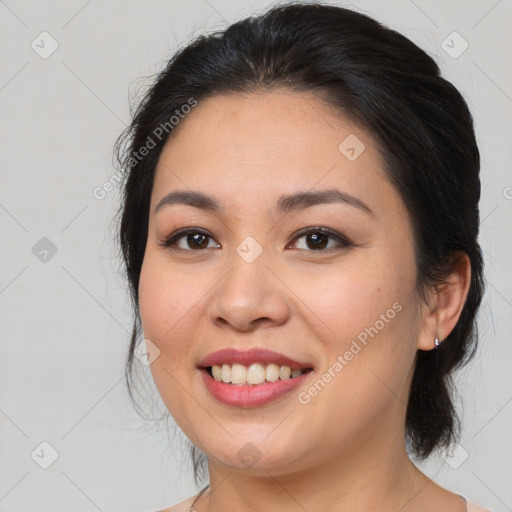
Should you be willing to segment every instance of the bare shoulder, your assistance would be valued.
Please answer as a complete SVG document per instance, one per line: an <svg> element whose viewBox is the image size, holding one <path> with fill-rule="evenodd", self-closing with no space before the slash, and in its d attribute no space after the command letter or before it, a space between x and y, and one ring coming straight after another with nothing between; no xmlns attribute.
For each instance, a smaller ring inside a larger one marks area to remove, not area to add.
<svg viewBox="0 0 512 512"><path fill-rule="evenodd" d="M195 495L175 505L168 508L157 511L155 512L188 512L194 501L197 496L198 495Z"/></svg>
<svg viewBox="0 0 512 512"><path fill-rule="evenodd" d="M474 503L468 501L467 506L467 512L492 512L487 509L479 506Z"/></svg>

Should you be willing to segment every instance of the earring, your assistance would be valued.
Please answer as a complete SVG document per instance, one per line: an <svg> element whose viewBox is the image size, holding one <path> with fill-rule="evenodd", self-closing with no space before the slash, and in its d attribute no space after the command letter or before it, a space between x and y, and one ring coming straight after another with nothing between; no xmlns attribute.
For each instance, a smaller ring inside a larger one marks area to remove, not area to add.
<svg viewBox="0 0 512 512"><path fill-rule="evenodd" d="M442 342L439 338L436 337L434 341L435 345L436 350L438 347Z"/></svg>

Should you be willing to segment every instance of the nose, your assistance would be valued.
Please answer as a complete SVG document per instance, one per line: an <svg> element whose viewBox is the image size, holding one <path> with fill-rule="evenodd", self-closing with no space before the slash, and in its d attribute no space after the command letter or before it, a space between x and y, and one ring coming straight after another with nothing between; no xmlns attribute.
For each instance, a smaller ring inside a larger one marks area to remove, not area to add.
<svg viewBox="0 0 512 512"><path fill-rule="evenodd" d="M277 326L285 323L289 317L291 308L286 293L286 289L276 276L276 272L267 267L269 263L264 251L255 261L247 262L234 251L228 262L229 270L216 288L216 292L211 296L208 308L208 314L210 321L221 327L229 327L236 331L249 332L258 328Z"/></svg>

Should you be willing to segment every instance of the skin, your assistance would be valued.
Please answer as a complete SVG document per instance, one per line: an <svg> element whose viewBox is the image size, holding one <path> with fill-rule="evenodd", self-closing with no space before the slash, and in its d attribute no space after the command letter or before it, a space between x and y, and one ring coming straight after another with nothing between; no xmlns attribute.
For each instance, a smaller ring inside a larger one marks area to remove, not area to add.
<svg viewBox="0 0 512 512"><path fill-rule="evenodd" d="M160 156L152 192L147 245L140 278L140 307L144 335L161 350L150 367L157 387L171 415L190 440L209 457L210 487L193 507L199 511L323 511L464 512L463 499L431 481L412 464L405 450L404 425L407 401L417 350L433 350L435 337L445 339L456 324L467 295L471 268L464 256L446 283L422 302L415 288L416 273L410 221L402 200L385 175L383 161L372 136L310 94L281 90L259 94L214 96L200 102L180 124ZM298 360L311 363L315 370L301 387L269 404L253 408L230 407L219 402L206 390L196 365L208 353L224 348L269 348ZM310 402L302 405L296 396L306 390L342 356L361 332L376 323L396 302L403 306ZM273 211L280 195L335 188L362 200L373 213L342 203L320 204L280 216ZM177 191L201 191L224 203L224 210L214 213L184 204L167 205L155 213L155 207L167 193ZM316 249L306 236L296 237L295 232L306 227L326 227L347 237L354 245L342 246L334 238L324 238L327 249ZM202 228L210 234L202 247L182 236L175 251L160 244L168 235L184 227ZM365 151L352 162L337 147L351 133L365 144ZM250 264L235 251L248 235L254 238L264 251ZM236 454L250 441L262 457L248 469ZM167 510L188 510L193 498Z"/></svg>

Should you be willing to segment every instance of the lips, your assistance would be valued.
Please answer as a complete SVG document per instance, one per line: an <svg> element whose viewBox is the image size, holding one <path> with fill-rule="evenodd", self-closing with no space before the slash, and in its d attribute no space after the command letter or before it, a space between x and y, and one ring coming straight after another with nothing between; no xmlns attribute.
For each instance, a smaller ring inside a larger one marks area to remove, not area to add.
<svg viewBox="0 0 512 512"><path fill-rule="evenodd" d="M229 348L211 353L199 362L198 367L202 369L217 365L227 364L232 365L234 364L249 365L256 363L268 364L272 363L289 366L292 370L297 369L314 369L312 363L296 361L280 353L264 349L253 349L246 351L241 351Z"/></svg>
<svg viewBox="0 0 512 512"><path fill-rule="evenodd" d="M234 385L217 381L208 374L206 370L201 369L200 374L205 387L212 397L222 404L233 407L246 408L255 408L264 406L279 399L284 400L288 397L293 396L292 391L296 389L310 379L313 372L308 372L295 378L282 381L269 382L257 385Z"/></svg>

